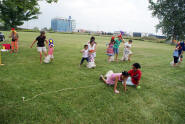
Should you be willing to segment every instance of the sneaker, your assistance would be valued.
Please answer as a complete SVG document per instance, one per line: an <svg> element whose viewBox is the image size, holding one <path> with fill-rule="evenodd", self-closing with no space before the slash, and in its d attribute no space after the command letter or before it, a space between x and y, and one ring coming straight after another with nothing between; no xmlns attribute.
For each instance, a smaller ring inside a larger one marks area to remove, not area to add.
<svg viewBox="0 0 185 124"><path fill-rule="evenodd" d="M119 94L119 91L117 90L113 91L117 94Z"/></svg>

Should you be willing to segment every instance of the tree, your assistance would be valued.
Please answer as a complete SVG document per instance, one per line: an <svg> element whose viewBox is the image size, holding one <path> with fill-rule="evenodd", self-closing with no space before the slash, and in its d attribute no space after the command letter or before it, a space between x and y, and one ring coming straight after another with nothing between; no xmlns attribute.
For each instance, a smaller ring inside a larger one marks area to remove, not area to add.
<svg viewBox="0 0 185 124"><path fill-rule="evenodd" d="M43 27L45 28L42 28L42 31L48 31L47 27Z"/></svg>
<svg viewBox="0 0 185 124"><path fill-rule="evenodd" d="M153 0L149 0L150 6L149 4L149 9L153 11L152 14L159 19L159 24L155 27L158 29L156 30L161 29L163 34L165 34L168 38L172 38L174 40L181 40L185 39L185 0L157 0L155 3Z"/></svg>
<svg viewBox="0 0 185 124"><path fill-rule="evenodd" d="M38 2L43 0L1 0L0 3L0 19L3 21L5 29L10 29L8 28L12 27L16 28L18 26L23 25L24 21L28 21L33 19L37 19L39 14L40 14L40 10ZM59 0L44 0L49 3L56 2Z"/></svg>

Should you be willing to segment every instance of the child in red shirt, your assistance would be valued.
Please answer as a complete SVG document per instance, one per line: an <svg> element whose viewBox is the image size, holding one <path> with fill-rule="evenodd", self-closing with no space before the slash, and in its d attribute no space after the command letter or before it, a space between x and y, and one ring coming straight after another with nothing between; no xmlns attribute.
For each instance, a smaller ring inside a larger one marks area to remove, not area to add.
<svg viewBox="0 0 185 124"><path fill-rule="evenodd" d="M123 82L123 83L125 87L126 90L126 85L129 85L136 86L137 89L137 85L138 86L140 82L139 82L141 78L142 73L140 69L141 67L139 63L135 63L132 65L133 67L134 68L129 71L128 72L130 76L131 77L128 77L127 81Z"/></svg>

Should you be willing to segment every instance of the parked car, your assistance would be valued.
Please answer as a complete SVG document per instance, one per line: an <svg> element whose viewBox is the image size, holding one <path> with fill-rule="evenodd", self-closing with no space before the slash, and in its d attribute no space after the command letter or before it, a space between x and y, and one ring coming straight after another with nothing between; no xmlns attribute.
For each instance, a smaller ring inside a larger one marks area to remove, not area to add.
<svg viewBox="0 0 185 124"><path fill-rule="evenodd" d="M0 42L4 41L5 39L5 37L3 33L1 31L0 34Z"/></svg>

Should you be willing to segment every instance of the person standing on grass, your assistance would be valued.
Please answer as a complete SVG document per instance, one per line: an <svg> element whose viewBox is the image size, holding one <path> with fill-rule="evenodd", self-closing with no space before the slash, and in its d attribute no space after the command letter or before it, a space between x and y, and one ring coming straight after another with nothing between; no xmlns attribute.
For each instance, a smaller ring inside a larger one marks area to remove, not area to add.
<svg viewBox="0 0 185 124"><path fill-rule="evenodd" d="M97 43L95 41L95 37L93 35L90 39L90 41L89 40L88 45L89 49L94 51L92 54L95 59L96 57L96 51ZM93 41L93 43L92 45L91 41Z"/></svg>
<svg viewBox="0 0 185 124"><path fill-rule="evenodd" d="M123 59L121 60L126 61L128 60L129 62L131 59L132 53L131 49L132 45L132 40L129 40L129 42L126 42L124 45Z"/></svg>
<svg viewBox="0 0 185 124"><path fill-rule="evenodd" d="M183 54L185 50L185 42L183 41L181 42L179 42L180 48L178 52L179 52L180 62L180 64L183 60ZM177 44L177 46L178 46L178 45Z"/></svg>
<svg viewBox="0 0 185 124"><path fill-rule="evenodd" d="M174 51L173 54L174 61L173 64L174 68L176 66L179 60L179 51L178 53L179 49L179 46L177 46Z"/></svg>
<svg viewBox="0 0 185 124"><path fill-rule="evenodd" d="M42 53L43 51L46 58L47 56L47 50L45 46L45 41L47 45L48 43L47 39L46 41L45 31L41 31L40 34L41 35L37 37L33 42L31 46L31 49L36 42L37 42L37 49L40 55L40 62L42 65Z"/></svg>
<svg viewBox="0 0 185 124"><path fill-rule="evenodd" d="M96 67L95 62L95 54L94 54L96 51L96 45L94 40L96 39L92 38L91 39L91 40L89 44L88 45L88 49L89 55L88 53L89 59L89 63L87 65L88 68L95 68Z"/></svg>
<svg viewBox="0 0 185 124"><path fill-rule="evenodd" d="M113 48L115 42L114 38L115 40L115 37L112 37L110 43L108 45L107 52L108 58L108 62L111 62L112 61L111 58L114 57L114 53Z"/></svg>
<svg viewBox="0 0 185 124"><path fill-rule="evenodd" d="M18 51L18 38L19 38L18 34L15 30L14 28L11 29L11 33L9 37L10 39L11 37L11 49L10 53L14 52L15 53L19 52Z"/></svg>
<svg viewBox="0 0 185 124"><path fill-rule="evenodd" d="M83 48L80 52L82 53L82 58L80 64L80 68L82 64L83 64L83 63L85 59L88 63L89 61L89 55L88 57L89 54L88 45L84 45L84 50Z"/></svg>
<svg viewBox="0 0 185 124"><path fill-rule="evenodd" d="M119 36L118 34L118 39L115 40L115 43L113 47L115 57L115 61L118 61L119 47L121 42L125 43L124 42L124 41L121 34Z"/></svg>

